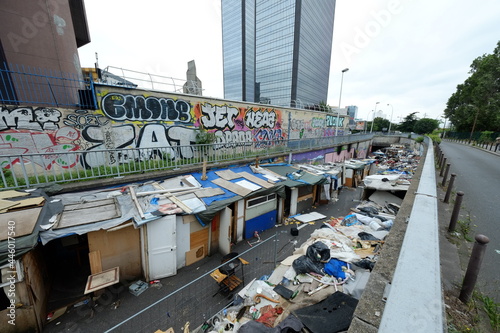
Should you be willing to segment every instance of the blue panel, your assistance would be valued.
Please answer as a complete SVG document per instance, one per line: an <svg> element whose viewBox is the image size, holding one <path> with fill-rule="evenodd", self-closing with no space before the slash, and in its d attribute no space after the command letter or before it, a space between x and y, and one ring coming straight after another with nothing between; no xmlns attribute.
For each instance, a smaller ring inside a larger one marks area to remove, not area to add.
<svg viewBox="0 0 500 333"><path fill-rule="evenodd" d="M254 232L256 231L260 233L265 230L275 227L276 220L277 210L274 210L254 218L246 221L245 227L244 238L246 239L250 239L254 237Z"/></svg>

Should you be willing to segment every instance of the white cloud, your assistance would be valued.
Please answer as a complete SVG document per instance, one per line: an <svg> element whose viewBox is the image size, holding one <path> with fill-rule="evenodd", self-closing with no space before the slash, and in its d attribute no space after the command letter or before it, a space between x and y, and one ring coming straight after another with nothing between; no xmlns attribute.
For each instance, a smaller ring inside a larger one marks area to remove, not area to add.
<svg viewBox="0 0 500 333"><path fill-rule="evenodd" d="M384 107L385 114L390 117L388 102L394 106L394 120L419 110L419 117L437 118L442 115L448 98L467 77L470 65L474 59L485 53L491 53L499 40L500 22L500 2L493 0L484 0L477 4L462 0L419 1L415 0L337 0L328 101L330 105L338 105L342 69L349 67L349 71L344 74L342 94L342 105L358 105L359 117L366 118L379 100L378 109ZM97 51L101 68L111 66L177 78L184 79L188 61L195 59L198 77L202 80L205 96L223 97L223 87L220 0L144 0L140 2L129 0L85 0L87 15L92 42L79 49L82 66L93 66Z"/></svg>

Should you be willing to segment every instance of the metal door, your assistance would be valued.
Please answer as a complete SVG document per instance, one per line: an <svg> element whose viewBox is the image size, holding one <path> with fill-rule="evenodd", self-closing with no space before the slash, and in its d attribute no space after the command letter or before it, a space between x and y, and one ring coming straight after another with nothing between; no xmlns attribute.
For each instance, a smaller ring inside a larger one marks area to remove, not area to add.
<svg viewBox="0 0 500 333"><path fill-rule="evenodd" d="M219 239L219 250L221 254L225 255L231 253L231 230L232 210L226 207L221 213L220 216Z"/></svg>
<svg viewBox="0 0 500 333"><path fill-rule="evenodd" d="M149 280L153 280L175 275L177 271L176 258L176 215L168 215L150 222L146 224L147 230L147 236L148 242L147 246L148 250L147 255L148 256Z"/></svg>

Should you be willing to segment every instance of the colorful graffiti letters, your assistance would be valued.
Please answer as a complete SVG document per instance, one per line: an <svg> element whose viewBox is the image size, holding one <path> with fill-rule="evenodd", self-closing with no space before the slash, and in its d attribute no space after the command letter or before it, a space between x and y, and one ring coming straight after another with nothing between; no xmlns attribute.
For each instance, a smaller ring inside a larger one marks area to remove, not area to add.
<svg viewBox="0 0 500 333"><path fill-rule="evenodd" d="M151 96L146 98L143 96L129 95L125 95L117 93L111 93L106 95L102 98L101 105L102 110L106 116L115 121L170 121L188 123L192 121L190 104L182 99L175 100L171 98L159 98Z"/></svg>

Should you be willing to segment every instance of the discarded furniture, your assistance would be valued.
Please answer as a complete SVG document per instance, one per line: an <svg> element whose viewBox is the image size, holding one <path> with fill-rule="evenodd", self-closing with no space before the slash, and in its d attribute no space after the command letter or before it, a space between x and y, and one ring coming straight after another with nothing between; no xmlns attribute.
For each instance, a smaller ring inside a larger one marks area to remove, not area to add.
<svg viewBox="0 0 500 333"><path fill-rule="evenodd" d="M212 296L216 296L218 294L227 295L238 287L242 284L244 285L244 279L243 266L249 263L241 258L237 258L238 254L239 253L233 252L225 256L221 260L224 265L217 269L213 271L210 275L217 283L219 287L218 291ZM240 272L240 276L237 276L236 271L238 268Z"/></svg>

